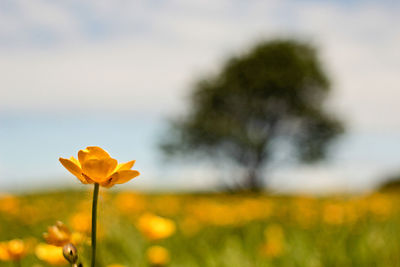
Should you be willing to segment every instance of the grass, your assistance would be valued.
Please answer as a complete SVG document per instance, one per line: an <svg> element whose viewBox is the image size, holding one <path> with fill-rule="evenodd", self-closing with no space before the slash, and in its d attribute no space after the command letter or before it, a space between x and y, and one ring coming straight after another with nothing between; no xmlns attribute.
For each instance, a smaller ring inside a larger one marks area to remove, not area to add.
<svg viewBox="0 0 400 267"><path fill-rule="evenodd" d="M146 251L151 245L159 245L169 250L170 258L169 266L201 267L292 266L320 267L341 266L400 266L400 196L395 193L378 193L362 196L342 196L319 198L304 196L277 196L242 194L143 194L132 192L121 192L100 190L99 206L97 266L101 267L116 264L127 266L149 266ZM30 240L34 243L44 242L42 234L59 219L75 232L80 232L89 237L90 229L91 191L83 192L72 191L0 197L0 240L8 240L16 238ZM137 224L144 213L154 214L173 220L177 229L171 236L157 240L149 240ZM34 253L29 253L22 261L22 266L51 266L36 257ZM78 248L85 265L89 267L90 249L88 242L83 242ZM0 262L0 266L14 266L9 262Z"/></svg>

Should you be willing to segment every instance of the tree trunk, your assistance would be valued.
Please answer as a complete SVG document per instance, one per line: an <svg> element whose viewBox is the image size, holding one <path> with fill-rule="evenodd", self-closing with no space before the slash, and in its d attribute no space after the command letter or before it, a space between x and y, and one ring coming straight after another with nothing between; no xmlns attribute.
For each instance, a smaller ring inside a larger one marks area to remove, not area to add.
<svg viewBox="0 0 400 267"><path fill-rule="evenodd" d="M258 173L258 168L250 168L247 175L246 180L246 189L253 192L257 192L261 191L262 187L262 183L260 177Z"/></svg>

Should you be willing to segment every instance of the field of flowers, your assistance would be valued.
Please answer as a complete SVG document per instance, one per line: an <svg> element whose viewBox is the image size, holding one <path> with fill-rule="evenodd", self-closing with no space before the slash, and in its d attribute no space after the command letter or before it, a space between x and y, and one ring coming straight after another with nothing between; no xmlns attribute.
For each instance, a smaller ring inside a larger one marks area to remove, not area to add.
<svg viewBox="0 0 400 267"><path fill-rule="evenodd" d="M400 196L395 193L377 193L360 196L343 196L320 198L305 196L275 196L260 194L145 194L127 191L101 190L99 200L97 258L96 266L216 266L244 267L249 266L305 266L309 267L328 266L400 266ZM68 191L15 196L4 194L0 196L0 266L39 266L69 265L62 255L61 248L47 244L45 240L66 238L76 245L83 266L89 266L91 219L91 191Z"/></svg>

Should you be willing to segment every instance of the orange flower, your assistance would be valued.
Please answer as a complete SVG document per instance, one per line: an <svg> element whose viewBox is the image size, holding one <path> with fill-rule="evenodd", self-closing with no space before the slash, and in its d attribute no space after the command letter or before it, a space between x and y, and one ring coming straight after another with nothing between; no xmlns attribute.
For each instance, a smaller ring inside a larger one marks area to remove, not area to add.
<svg viewBox="0 0 400 267"><path fill-rule="evenodd" d="M61 247L69 243L71 238L71 233L67 227L61 222L57 220L56 225L50 226L48 228L48 233L44 233L43 236L47 243L51 244L52 245Z"/></svg>
<svg viewBox="0 0 400 267"><path fill-rule="evenodd" d="M69 221L71 226L73 230L84 233L90 233L91 229L91 216L88 214L84 212L80 212L73 215L72 216Z"/></svg>
<svg viewBox="0 0 400 267"><path fill-rule="evenodd" d="M147 251L147 259L151 266L165 266L170 260L170 258L168 250L163 247L159 246L151 246Z"/></svg>
<svg viewBox="0 0 400 267"><path fill-rule="evenodd" d="M62 165L75 176L84 184L90 184L97 183L104 187L110 187L116 184L126 183L133 178L137 177L140 173L135 170L131 170L135 162L135 160L124 163L118 163L116 159L111 158L107 152L101 148L96 146L92 146L78 152L78 160L73 157L69 159L61 158L59 159Z"/></svg>
<svg viewBox="0 0 400 267"><path fill-rule="evenodd" d="M0 260L7 261L13 260L14 261L20 260L22 258L27 254L28 250L28 248L26 244L22 240L18 239L14 239L9 241L0 243Z"/></svg>
<svg viewBox="0 0 400 267"><path fill-rule="evenodd" d="M174 221L169 219L158 216L148 213L146 213L139 218L138 225L139 230L149 239L152 240L164 239L170 236L175 232L176 228Z"/></svg>
<svg viewBox="0 0 400 267"><path fill-rule="evenodd" d="M38 244L35 250L35 253L37 257L41 260L46 262L52 265L65 265L69 262L64 258L63 254L62 247L58 247L56 246L43 243L39 243L41 244Z"/></svg>
<svg viewBox="0 0 400 267"><path fill-rule="evenodd" d="M67 244L71 243L75 245L77 245L85 241L85 237L82 233L76 232L71 232L67 226L61 222L57 220L56 225L50 226L48 228L48 232L43 234L43 236L47 243L54 246L61 247L65 246Z"/></svg>
<svg viewBox="0 0 400 267"><path fill-rule="evenodd" d="M281 226L277 224L271 224L265 229L264 233L266 241L261 248L261 250L262 254L269 258L274 258L279 257L284 253L285 247L285 243L284 232Z"/></svg>

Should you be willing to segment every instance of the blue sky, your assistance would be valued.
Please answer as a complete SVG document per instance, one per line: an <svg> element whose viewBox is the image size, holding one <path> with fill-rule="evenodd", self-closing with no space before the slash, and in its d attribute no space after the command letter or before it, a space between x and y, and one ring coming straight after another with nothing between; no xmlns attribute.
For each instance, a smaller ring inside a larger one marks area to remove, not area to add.
<svg viewBox="0 0 400 267"><path fill-rule="evenodd" d="M400 40L399 17L400 5L393 1L226 1L211 1L189 0L162 1L90 0L84 1L6 0L0 2L0 69L2 76L0 87L0 189L13 190L25 186L39 186L46 181L55 185L74 184L68 175L57 162L57 157L72 155L86 145L102 145L121 160L137 159L137 166L142 169L143 175L133 187L152 188L167 186L179 188L200 188L215 187L216 170L209 166L166 163L155 149L158 137L164 127L164 119L182 113L188 108L186 100L192 84L203 75L215 73L227 57L240 53L259 40L277 37L296 37L308 41L319 48L321 59L333 82L333 91L327 107L345 119L349 130L335 149L330 161L314 166L286 166L270 170L271 184L276 190L305 191L363 190L371 187L387 174L400 169L400 136L399 97Z"/></svg>

